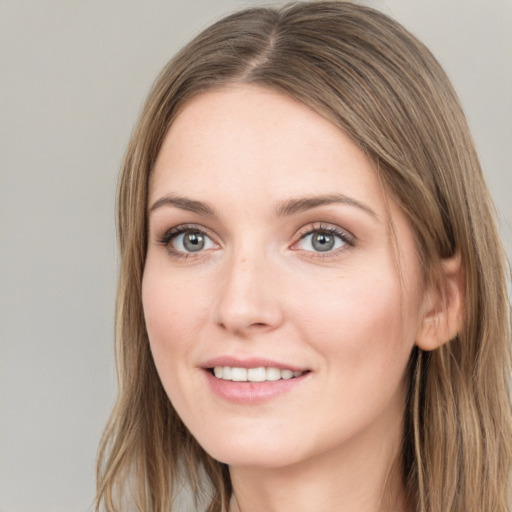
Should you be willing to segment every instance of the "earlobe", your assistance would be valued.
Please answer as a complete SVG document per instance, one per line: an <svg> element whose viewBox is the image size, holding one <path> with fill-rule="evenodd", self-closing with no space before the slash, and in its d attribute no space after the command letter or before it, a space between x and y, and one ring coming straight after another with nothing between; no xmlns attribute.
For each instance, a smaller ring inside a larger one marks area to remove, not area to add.
<svg viewBox="0 0 512 512"><path fill-rule="evenodd" d="M458 252L455 256L442 260L442 275L439 287L426 293L424 313L415 344L424 351L431 351L439 347L457 336L463 325L465 309L465 287L464 270L460 255Z"/></svg>

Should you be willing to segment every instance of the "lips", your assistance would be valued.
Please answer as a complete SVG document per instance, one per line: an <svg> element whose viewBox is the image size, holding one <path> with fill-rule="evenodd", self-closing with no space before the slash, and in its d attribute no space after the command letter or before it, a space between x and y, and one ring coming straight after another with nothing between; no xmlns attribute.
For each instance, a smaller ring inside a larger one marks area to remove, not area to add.
<svg viewBox="0 0 512 512"><path fill-rule="evenodd" d="M238 358L228 357L221 357L207 361L202 365L209 387L216 395L227 401L238 404L255 404L268 401L293 389L302 382L306 381L311 371L306 369L272 360L257 358L242 360Z"/></svg>

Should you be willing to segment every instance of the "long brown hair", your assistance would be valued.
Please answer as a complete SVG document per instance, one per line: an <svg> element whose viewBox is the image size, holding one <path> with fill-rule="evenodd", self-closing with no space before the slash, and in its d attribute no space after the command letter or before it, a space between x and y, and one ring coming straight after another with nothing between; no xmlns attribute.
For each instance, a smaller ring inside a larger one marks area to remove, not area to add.
<svg viewBox="0 0 512 512"><path fill-rule="evenodd" d="M152 88L126 153L119 182L117 218L121 264L117 303L116 332L119 396L99 448L97 508L103 503L108 512L118 511L128 489L141 511L168 512L181 483L188 483L197 497L206 488L209 512L226 511L232 490L227 467L206 455L179 419L160 384L150 352L141 304L141 284L147 245L147 209L148 181L163 139L170 124L189 99L205 90L235 83L250 83L281 92L313 108L350 136L374 162L378 177L409 218L428 283L440 282L440 260L459 254L463 262L465 289L465 322L457 337L430 353L415 348L411 354L408 398L404 417L403 476L412 509L421 512L504 512L509 510L512 426L508 388L510 372L510 330L505 260L496 228L492 204L462 109L447 77L430 52L404 28L378 11L352 3L331 1L298 3L279 8L253 8L226 17L201 33L166 66Z"/></svg>

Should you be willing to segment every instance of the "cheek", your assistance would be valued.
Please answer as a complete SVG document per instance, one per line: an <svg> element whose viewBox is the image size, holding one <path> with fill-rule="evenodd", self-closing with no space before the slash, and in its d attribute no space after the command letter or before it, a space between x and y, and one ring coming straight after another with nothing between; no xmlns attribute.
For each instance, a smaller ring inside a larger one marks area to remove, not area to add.
<svg viewBox="0 0 512 512"><path fill-rule="evenodd" d="M145 320L151 351L157 372L168 397L178 411L197 410L197 405L192 398L201 392L198 380L193 378L194 367L187 363L192 360L200 338L201 327L207 319L209 310L201 301L204 294L194 293L198 288L185 279L180 280L175 273L171 273L160 266L146 264L142 286L142 297Z"/></svg>
<svg viewBox="0 0 512 512"><path fill-rule="evenodd" d="M183 339L183 334L192 335L194 328L194 324L200 322L203 315L207 312L208 308L203 304L205 296L205 283L182 276L177 272L171 271L158 261L152 261L148 258L142 282L142 299L147 329L150 339L159 340L168 338L170 334L175 335L176 341Z"/></svg>
<svg viewBox="0 0 512 512"><path fill-rule="evenodd" d="M322 286L311 286L296 305L298 312L297 317L302 318L303 329L308 336L308 342L319 350L328 354L331 358L350 368L359 368L372 365L373 369L385 369L398 364L402 365L412 348L418 323L417 308L417 300L414 293L401 290L399 280L394 278L393 273L373 273L366 268L330 280Z"/></svg>
<svg viewBox="0 0 512 512"><path fill-rule="evenodd" d="M190 281L178 279L176 275L168 275L171 273L148 261L144 274L142 286L142 297L145 320L152 353L157 369L162 376L161 370L174 368L181 369L178 364L180 354L186 353L197 337L200 327L206 320L208 310L201 301L203 294L194 293L195 287ZM174 373L165 371L165 380Z"/></svg>

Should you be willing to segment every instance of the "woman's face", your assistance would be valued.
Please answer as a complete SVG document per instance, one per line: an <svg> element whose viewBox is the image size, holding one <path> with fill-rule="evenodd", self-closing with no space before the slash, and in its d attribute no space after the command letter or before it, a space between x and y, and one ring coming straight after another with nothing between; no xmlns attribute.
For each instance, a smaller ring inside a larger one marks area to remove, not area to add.
<svg viewBox="0 0 512 512"><path fill-rule="evenodd" d="M152 354L163 385L179 416L204 449L216 459L234 466L279 467L323 457L343 456L358 449L372 453L400 445L407 362L421 323L425 304L420 267L411 228L398 207L383 195L370 160L344 133L311 109L285 96L249 85L206 92L190 101L175 120L165 138L151 179L149 203L149 245L143 280L143 305ZM394 227L396 244L391 233L390 219Z"/></svg>

